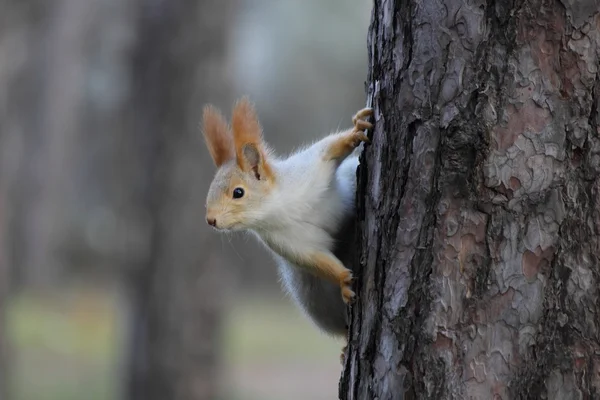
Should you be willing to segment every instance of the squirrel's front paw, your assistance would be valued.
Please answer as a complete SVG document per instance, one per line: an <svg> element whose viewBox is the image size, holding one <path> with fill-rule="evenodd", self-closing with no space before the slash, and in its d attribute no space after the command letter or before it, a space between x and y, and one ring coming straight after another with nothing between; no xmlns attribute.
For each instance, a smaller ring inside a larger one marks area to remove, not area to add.
<svg viewBox="0 0 600 400"><path fill-rule="evenodd" d="M353 130L351 135L352 147L358 147L362 141L363 142L370 143L370 141L363 131L359 131Z"/></svg>
<svg viewBox="0 0 600 400"><path fill-rule="evenodd" d="M352 119L353 126L355 131L364 131L365 129L369 129L373 127L372 124L364 120L367 117L373 114L373 108L364 108L356 113Z"/></svg>
<svg viewBox="0 0 600 400"><path fill-rule="evenodd" d="M355 294L351 287L353 279L351 271L347 270L343 275L340 282L341 290L343 301L347 304L351 304L355 298Z"/></svg>

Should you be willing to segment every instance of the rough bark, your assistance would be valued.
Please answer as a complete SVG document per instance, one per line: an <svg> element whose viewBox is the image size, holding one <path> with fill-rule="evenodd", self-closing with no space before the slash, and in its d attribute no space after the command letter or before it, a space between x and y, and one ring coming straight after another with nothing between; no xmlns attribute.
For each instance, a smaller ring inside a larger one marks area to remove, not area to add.
<svg viewBox="0 0 600 400"><path fill-rule="evenodd" d="M352 308L349 353L340 385L341 399L600 399L600 114L600 5L594 0L465 1L461 0L416 1L375 0L368 40L370 59L368 88L376 112L373 140L362 156L359 178L360 279L357 283L358 301Z"/></svg>
<svg viewBox="0 0 600 400"><path fill-rule="evenodd" d="M217 397L219 366L219 333L223 290L219 266L210 253L215 244L205 223L204 209L205 193L200 176L213 173L202 158L203 146L198 128L203 104L216 101L220 103L228 91L225 63L229 2L218 0L197 2L162 0L142 2L133 68L134 84L134 130L139 153L145 154L146 179L143 183L143 208L151 223L151 237L148 258L138 273L133 275L132 283L136 289L135 313L140 319L135 322L132 345L133 354L127 398L143 400L187 400L213 399Z"/></svg>

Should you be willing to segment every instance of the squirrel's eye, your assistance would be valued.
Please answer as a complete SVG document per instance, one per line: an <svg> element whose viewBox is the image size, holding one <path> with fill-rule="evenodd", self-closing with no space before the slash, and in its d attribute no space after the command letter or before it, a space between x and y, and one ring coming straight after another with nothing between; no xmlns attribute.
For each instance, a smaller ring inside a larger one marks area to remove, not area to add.
<svg viewBox="0 0 600 400"><path fill-rule="evenodd" d="M242 188L238 187L233 190L233 198L236 199L240 198L244 196L244 191Z"/></svg>

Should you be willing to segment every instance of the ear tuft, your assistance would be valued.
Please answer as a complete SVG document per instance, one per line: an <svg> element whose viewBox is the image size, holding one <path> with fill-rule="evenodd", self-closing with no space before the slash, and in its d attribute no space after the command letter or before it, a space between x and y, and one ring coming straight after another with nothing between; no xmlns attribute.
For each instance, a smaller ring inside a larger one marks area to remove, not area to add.
<svg viewBox="0 0 600 400"><path fill-rule="evenodd" d="M254 144L258 149L262 142L262 127L261 127L255 110L253 105L250 101L248 97L244 96L235 103L232 114L232 127L237 157L239 162L243 158L242 149L246 144L250 143Z"/></svg>
<svg viewBox="0 0 600 400"><path fill-rule="evenodd" d="M211 105L206 105L203 111L203 133L208 149L215 164L218 167L235 157L235 149L232 134L224 117L218 109Z"/></svg>
<svg viewBox="0 0 600 400"><path fill-rule="evenodd" d="M262 128L260 124L254 107L248 98L244 96L236 102L232 114L232 126L237 164L241 170L246 172L253 171L257 179L261 179L274 180L274 175L267 158L268 152L262 137Z"/></svg>

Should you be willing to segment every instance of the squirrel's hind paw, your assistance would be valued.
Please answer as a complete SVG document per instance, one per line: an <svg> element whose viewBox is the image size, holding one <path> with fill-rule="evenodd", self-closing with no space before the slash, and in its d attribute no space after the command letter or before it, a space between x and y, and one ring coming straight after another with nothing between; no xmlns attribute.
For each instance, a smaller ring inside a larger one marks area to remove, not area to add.
<svg viewBox="0 0 600 400"><path fill-rule="evenodd" d="M342 296L343 300L346 304L352 304L355 298L355 294L351 287L353 279L351 272L347 270L347 273L342 279L340 283Z"/></svg>
<svg viewBox="0 0 600 400"><path fill-rule="evenodd" d="M342 365L342 367L345 363L345 354L348 346L347 344L342 348L340 356L340 361Z"/></svg>

